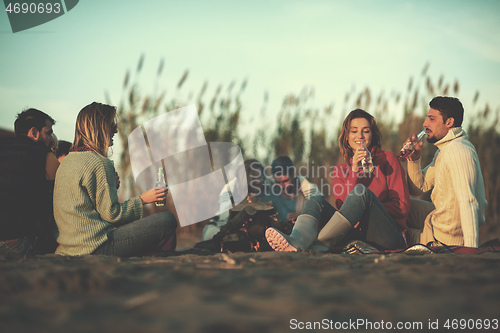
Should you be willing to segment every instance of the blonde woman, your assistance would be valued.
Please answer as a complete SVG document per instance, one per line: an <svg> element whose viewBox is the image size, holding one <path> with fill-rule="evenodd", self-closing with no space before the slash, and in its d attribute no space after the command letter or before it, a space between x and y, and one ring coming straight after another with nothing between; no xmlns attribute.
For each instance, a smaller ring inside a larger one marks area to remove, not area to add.
<svg viewBox="0 0 500 333"><path fill-rule="evenodd" d="M122 257L141 256L160 250L170 240L174 237L177 224L175 217L169 212L159 213L143 218L143 205L163 200L168 192L166 188L148 190L140 196L132 198L122 203L118 201L114 166L107 156L108 148L113 145L113 135L117 133L116 112L115 107L94 102L81 110L77 118L74 142L71 151L63 161L56 175L54 195L54 213L59 232L57 254L74 255L97 254L114 255Z"/></svg>

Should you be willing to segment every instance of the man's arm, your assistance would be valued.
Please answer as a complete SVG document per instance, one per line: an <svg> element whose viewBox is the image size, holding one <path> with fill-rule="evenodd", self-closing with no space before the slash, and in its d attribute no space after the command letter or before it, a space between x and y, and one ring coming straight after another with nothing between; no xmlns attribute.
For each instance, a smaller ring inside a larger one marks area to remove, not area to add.
<svg viewBox="0 0 500 333"><path fill-rule="evenodd" d="M414 161L408 160L408 183L409 191L411 195L421 195L425 192L429 191L434 187L435 179L435 160L437 156L438 151L434 157L433 161L427 167L422 170L421 167L420 159Z"/></svg>
<svg viewBox="0 0 500 333"><path fill-rule="evenodd" d="M311 197L319 195L323 195L320 191L316 185L310 182L304 177L299 177L300 181L300 189L299 189L303 194L306 200L310 199Z"/></svg>
<svg viewBox="0 0 500 333"><path fill-rule="evenodd" d="M421 195L426 192L432 189L434 185L435 171L434 169L436 157L438 156L439 149L434 156L432 163L423 170L421 168L420 159L421 153L423 146L423 142L417 142L417 137L415 134L405 142L413 142L415 146L414 147L414 152L409 156L408 161L408 183L409 193L412 195Z"/></svg>

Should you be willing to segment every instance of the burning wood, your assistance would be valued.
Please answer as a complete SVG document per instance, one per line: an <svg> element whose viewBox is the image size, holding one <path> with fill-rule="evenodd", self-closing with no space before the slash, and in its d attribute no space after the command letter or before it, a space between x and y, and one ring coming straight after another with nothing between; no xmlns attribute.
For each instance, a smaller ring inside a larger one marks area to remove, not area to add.
<svg viewBox="0 0 500 333"><path fill-rule="evenodd" d="M265 238L265 230L270 226L275 226L277 220L276 218L277 214L270 202L266 203L261 203L243 202L230 211L229 220L227 224L223 226L218 234L214 236L213 241L220 245L220 252L235 252L239 251L250 252L270 251L271 249Z"/></svg>

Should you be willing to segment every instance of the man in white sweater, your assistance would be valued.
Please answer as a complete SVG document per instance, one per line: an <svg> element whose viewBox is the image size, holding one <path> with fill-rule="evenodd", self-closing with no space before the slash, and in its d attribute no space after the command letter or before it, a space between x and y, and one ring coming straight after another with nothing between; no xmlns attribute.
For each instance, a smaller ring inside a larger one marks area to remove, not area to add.
<svg viewBox="0 0 500 333"><path fill-rule="evenodd" d="M468 139L466 132L461 127L464 112L462 104L457 98L447 97L436 97L429 102L430 107L423 125L427 134L427 141L434 144L438 148L432 161L427 167L421 169L420 158L423 143L417 144L414 153L409 157L408 164L409 187L411 195L419 195L432 189L431 199L434 206L432 211L425 216L425 221L421 220L419 226L412 226L422 229L411 242L425 244L435 241L442 244L472 247L478 247L478 230L485 220L484 213L486 205L484 183L478 157L475 148ZM425 209L425 205L415 205L417 210ZM416 141L415 134L411 140Z"/></svg>

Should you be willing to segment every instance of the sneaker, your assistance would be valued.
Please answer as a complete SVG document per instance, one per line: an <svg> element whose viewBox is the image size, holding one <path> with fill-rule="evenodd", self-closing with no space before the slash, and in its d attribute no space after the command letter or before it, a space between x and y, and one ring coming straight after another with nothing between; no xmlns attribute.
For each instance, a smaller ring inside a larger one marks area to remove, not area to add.
<svg viewBox="0 0 500 333"><path fill-rule="evenodd" d="M286 252L297 252L297 248L291 245L290 240L289 242L289 237L283 234L279 231L273 228L268 228L265 233L266 239L269 244L275 251Z"/></svg>

